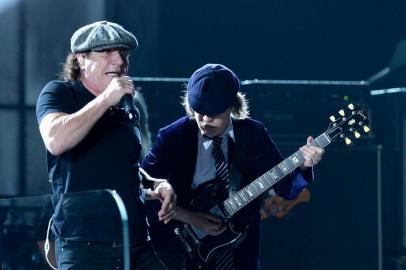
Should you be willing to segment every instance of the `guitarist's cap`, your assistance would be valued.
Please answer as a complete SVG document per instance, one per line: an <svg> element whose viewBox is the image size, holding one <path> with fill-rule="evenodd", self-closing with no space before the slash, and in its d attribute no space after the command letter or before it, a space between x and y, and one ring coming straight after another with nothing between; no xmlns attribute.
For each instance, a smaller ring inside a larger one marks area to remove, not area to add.
<svg viewBox="0 0 406 270"><path fill-rule="evenodd" d="M236 106L238 101L237 94L240 89L240 85L239 80L233 71L221 64L206 64L194 72L190 78L187 85L187 94L188 102L191 108L198 113L209 116L214 116L224 112L229 108Z"/></svg>

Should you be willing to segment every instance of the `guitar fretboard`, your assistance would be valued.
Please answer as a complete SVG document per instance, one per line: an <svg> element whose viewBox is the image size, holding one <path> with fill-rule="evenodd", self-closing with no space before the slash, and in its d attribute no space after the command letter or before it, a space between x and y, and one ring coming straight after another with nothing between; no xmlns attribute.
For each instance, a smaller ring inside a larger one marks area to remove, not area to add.
<svg viewBox="0 0 406 270"><path fill-rule="evenodd" d="M271 187L290 173L298 167L304 163L304 159L303 155L300 150L299 150L281 162L276 166L236 193L229 198L223 202L224 207L228 214L228 218L232 216L241 209ZM312 141L311 145L323 148L330 144L331 140L325 132Z"/></svg>

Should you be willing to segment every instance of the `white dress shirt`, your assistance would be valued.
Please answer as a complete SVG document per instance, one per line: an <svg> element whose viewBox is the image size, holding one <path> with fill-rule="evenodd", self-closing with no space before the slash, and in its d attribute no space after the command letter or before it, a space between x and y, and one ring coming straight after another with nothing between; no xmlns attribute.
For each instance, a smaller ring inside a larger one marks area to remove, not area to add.
<svg viewBox="0 0 406 270"><path fill-rule="evenodd" d="M203 135L203 131L199 129L198 135L198 147L196 164L192 184L192 189L194 189L201 184L213 179L216 177L216 173L215 160L212 154L213 143L212 139L208 137ZM218 137L222 137L222 141L221 148L227 161L228 161L228 138L231 138L235 143L235 137L234 135L232 122L230 117L229 124L225 131Z"/></svg>

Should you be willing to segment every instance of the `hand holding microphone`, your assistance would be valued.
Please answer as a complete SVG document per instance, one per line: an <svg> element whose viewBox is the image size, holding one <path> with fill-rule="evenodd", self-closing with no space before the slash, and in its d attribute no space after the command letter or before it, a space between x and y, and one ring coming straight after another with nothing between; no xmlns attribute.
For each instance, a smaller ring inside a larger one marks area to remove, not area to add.
<svg viewBox="0 0 406 270"><path fill-rule="evenodd" d="M133 124L137 124L139 120L139 113L133 102L134 86L133 81L127 76L118 76L113 78L108 86L104 92L106 98L110 100L109 103L113 106L118 105L124 109L125 113L128 118Z"/></svg>
<svg viewBox="0 0 406 270"><path fill-rule="evenodd" d="M120 102L122 105L124 109L125 113L130 121L133 123L139 121L139 113L136 107L134 106L133 99L132 95L129 94L125 94L122 98Z"/></svg>

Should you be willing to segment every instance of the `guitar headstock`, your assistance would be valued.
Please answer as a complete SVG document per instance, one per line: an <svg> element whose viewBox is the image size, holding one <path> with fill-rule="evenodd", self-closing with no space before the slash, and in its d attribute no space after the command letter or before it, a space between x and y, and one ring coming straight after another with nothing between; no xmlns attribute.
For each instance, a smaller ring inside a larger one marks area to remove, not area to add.
<svg viewBox="0 0 406 270"><path fill-rule="evenodd" d="M332 141L340 139L343 139L347 145L352 143L350 138L355 138L357 139L361 137L361 133L365 133L369 132L368 124L369 124L367 111L359 106L354 106L353 104L349 104L346 109L341 109L338 113L339 116L331 116L330 118L331 122L328 129L325 133L330 139Z"/></svg>

